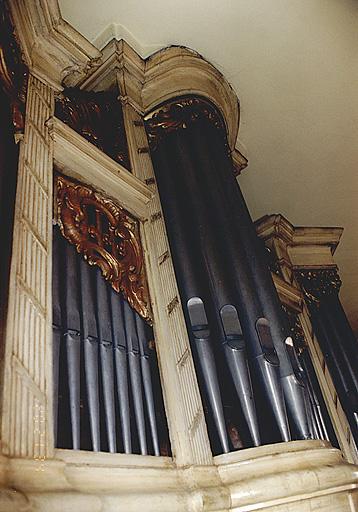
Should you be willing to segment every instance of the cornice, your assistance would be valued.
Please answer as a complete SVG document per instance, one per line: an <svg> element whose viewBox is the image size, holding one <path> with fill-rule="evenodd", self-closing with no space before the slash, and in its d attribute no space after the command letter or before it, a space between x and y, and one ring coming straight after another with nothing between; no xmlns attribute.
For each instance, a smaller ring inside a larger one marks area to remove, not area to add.
<svg viewBox="0 0 358 512"><path fill-rule="evenodd" d="M269 215L266 215L262 217L255 221L255 225L258 236L263 239L266 240L273 238L278 238L282 240L288 244L292 244L294 239L295 231L296 228L284 217L280 214L273 214Z"/></svg>
<svg viewBox="0 0 358 512"><path fill-rule="evenodd" d="M233 154L235 166L238 173L247 165L247 161L235 147L239 124L239 104L237 96L223 75L211 64L196 52L185 47L173 46L160 50L145 60L124 41L110 41L101 53L85 38L66 22L62 19L57 0L15 0L10 3L16 27L26 60L32 73L40 79L45 81L57 90L61 90L64 85L68 87L78 86L88 90L105 90L118 84L122 101L130 104L142 114L148 113L166 101L180 96L191 95L200 96L212 102L221 113L226 125L229 147Z"/></svg>
<svg viewBox="0 0 358 512"><path fill-rule="evenodd" d="M122 101L130 104L143 115L155 109L168 100L187 95L197 95L209 100L218 108L225 122L228 136L228 140L233 156L235 168L238 175L247 165L247 160L235 146L239 123L239 103L237 97L229 84L219 71L196 52L184 47L170 47L162 49L146 59L142 59L140 55L128 44L124 41L111 40L104 48L100 65L78 84L82 89L97 90L103 90L113 87L118 84Z"/></svg>
<svg viewBox="0 0 358 512"><path fill-rule="evenodd" d="M340 227L294 227L285 217L279 214L266 215L260 218L255 222L256 230L260 237L266 239L274 237L284 240L289 244L293 246L301 246L305 245L314 246L329 246L333 255L339 243L344 229Z"/></svg>
<svg viewBox="0 0 358 512"><path fill-rule="evenodd" d="M93 45L62 18L57 0L13 0L9 3L25 59L32 73L40 79L45 81L56 89L61 91L63 83L71 87L81 77L87 74L91 68L102 55Z"/></svg>
<svg viewBox="0 0 358 512"><path fill-rule="evenodd" d="M57 168L65 174L80 181L83 175L87 177L89 183L98 189L103 191L119 202L127 210L138 219L145 221L148 217L148 204L153 196L153 192L140 180L122 166L85 139L71 128L56 118L51 118L47 123L54 142L54 161ZM111 185L108 191L108 184Z"/></svg>
<svg viewBox="0 0 358 512"><path fill-rule="evenodd" d="M198 95L210 100L220 111L225 121L230 149L234 150L237 137L239 124L239 103L236 95L230 85L219 71L196 52L187 48L174 46L158 51L146 60L145 71L145 81L142 92L142 101L145 112L149 112L161 104L172 98L185 95Z"/></svg>

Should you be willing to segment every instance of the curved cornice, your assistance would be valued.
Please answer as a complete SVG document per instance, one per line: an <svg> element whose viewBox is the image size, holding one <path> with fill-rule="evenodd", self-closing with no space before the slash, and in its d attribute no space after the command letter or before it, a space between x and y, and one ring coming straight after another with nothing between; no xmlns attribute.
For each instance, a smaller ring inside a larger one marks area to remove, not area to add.
<svg viewBox="0 0 358 512"><path fill-rule="evenodd" d="M162 103L170 99L188 94L198 95L208 99L220 110L226 125L230 149L234 148L237 136L239 124L239 101L233 90L227 81L217 69L196 52L184 47L169 47L155 53L146 60L145 71L145 81L142 91L142 101L145 112L149 112Z"/></svg>
<svg viewBox="0 0 358 512"><path fill-rule="evenodd" d="M123 40L119 41L112 40L102 51L102 63L79 84L81 88L93 90L108 89L118 83L122 100L131 104L142 114L146 114L168 100L187 95L197 95L207 99L215 105L221 113L226 125L229 143L231 150L238 154L237 162L238 166L238 171L246 165L246 161L235 148L239 124L239 101L232 88L222 74L199 54L193 50L180 46L173 46L162 49L146 59L142 59L140 55Z"/></svg>

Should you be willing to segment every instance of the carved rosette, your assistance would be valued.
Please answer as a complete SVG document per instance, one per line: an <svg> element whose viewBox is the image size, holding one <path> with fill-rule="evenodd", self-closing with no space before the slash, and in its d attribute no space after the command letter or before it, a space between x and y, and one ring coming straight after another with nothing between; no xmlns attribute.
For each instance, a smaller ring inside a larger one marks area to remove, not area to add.
<svg viewBox="0 0 358 512"><path fill-rule="evenodd" d="M331 295L338 294L342 283L340 277L339 277L337 268L322 268L318 269L300 269L295 271L295 275L305 295L306 301L311 305L319 306L319 302L325 297Z"/></svg>
<svg viewBox="0 0 358 512"><path fill-rule="evenodd" d="M24 128L25 102L28 77L28 70L23 61L19 45L15 35L9 10L7 4L4 0L0 0L0 86L10 99L11 105L14 128L16 133L22 133Z"/></svg>
<svg viewBox="0 0 358 512"><path fill-rule="evenodd" d="M151 317L149 309L149 300L144 271L142 250L140 241L138 221L133 218L128 212L119 206L112 200L88 187L58 175L55 179L57 218L62 234L91 265L96 265L100 268L105 279L110 282L114 290L121 292L132 307L147 321L151 324Z"/></svg>
<svg viewBox="0 0 358 512"><path fill-rule="evenodd" d="M226 128L221 116L213 105L201 98L187 97L175 100L170 102L151 113L145 118L149 144L152 151L155 151L159 143L165 136L174 131L186 129L193 123L199 120L205 120L211 124L220 132L227 147Z"/></svg>

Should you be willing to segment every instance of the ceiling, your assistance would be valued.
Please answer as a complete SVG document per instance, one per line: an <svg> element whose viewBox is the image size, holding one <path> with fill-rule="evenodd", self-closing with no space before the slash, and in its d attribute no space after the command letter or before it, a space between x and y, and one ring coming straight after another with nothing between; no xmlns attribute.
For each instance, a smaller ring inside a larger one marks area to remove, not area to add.
<svg viewBox="0 0 358 512"><path fill-rule="evenodd" d="M240 148L250 163L239 180L252 215L255 219L267 213L281 213L294 225L344 227L344 233L335 256L343 283L341 297L354 329L358 334L358 271L356 262L358 251L358 0L224 0L120 0L111 0L101 3L96 0L59 0L62 16L100 49L113 37L124 38L144 58L158 49L172 44L185 46L196 50L221 71L236 91L241 103Z"/></svg>

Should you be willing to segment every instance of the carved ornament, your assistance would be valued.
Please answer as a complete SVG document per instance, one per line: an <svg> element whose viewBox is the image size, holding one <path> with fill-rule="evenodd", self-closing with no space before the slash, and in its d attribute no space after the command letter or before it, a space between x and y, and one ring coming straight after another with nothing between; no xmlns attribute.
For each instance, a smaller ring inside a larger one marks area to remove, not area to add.
<svg viewBox="0 0 358 512"><path fill-rule="evenodd" d="M126 168L130 169L128 149L123 118L122 107L118 98L118 94L110 91L106 92L90 92L77 89L68 89L56 98L56 103L55 116L68 125L101 150Z"/></svg>
<svg viewBox="0 0 358 512"><path fill-rule="evenodd" d="M319 305L320 300L326 296L338 294L342 283L338 273L337 268L322 268L318 269L300 269L295 271L295 275L305 295L306 300L311 304Z"/></svg>
<svg viewBox="0 0 358 512"><path fill-rule="evenodd" d="M214 126L222 135L224 141L227 147L226 128L221 117L215 108L208 102L200 98L189 97L178 99L170 102L150 114L145 118L148 137L151 150L155 151L160 141L170 133L174 131L186 129L193 123L199 120L205 120Z"/></svg>
<svg viewBox="0 0 358 512"><path fill-rule="evenodd" d="M71 181L63 176L57 175L55 181L57 220L63 235L89 263L100 268L105 279L110 282L114 290L121 292L129 303L146 321L150 322L149 300L144 271L142 250L139 235L138 221L112 200L84 185Z"/></svg>
<svg viewBox="0 0 358 512"><path fill-rule="evenodd" d="M25 103L28 74L28 70L22 59L20 48L15 35L10 14L7 4L4 0L0 0L0 85L6 94L10 99L14 128L16 133L23 132L24 126Z"/></svg>

